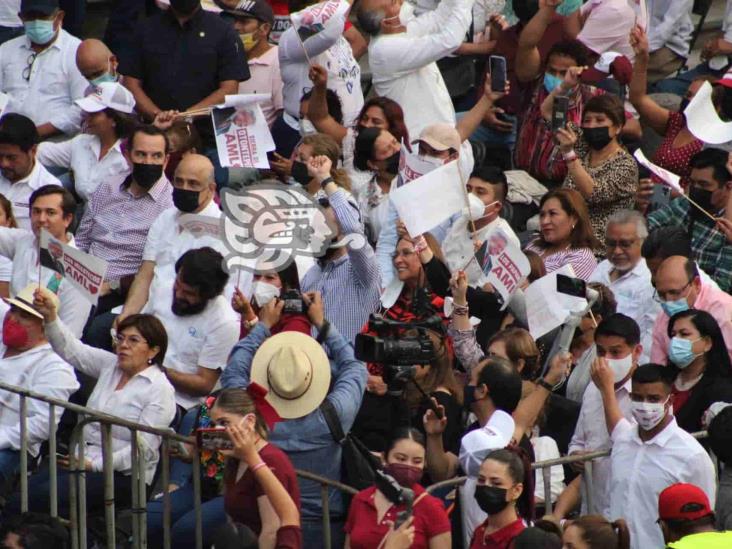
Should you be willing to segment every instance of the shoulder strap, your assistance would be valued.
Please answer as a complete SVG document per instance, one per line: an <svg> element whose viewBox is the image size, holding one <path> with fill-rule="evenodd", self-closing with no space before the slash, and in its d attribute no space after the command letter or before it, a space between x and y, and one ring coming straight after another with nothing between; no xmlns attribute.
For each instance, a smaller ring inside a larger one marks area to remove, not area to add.
<svg viewBox="0 0 732 549"><path fill-rule="evenodd" d="M326 397L320 405L320 409L323 415L332 437L340 445L342 445L346 437L341 425L336 411L332 403Z"/></svg>

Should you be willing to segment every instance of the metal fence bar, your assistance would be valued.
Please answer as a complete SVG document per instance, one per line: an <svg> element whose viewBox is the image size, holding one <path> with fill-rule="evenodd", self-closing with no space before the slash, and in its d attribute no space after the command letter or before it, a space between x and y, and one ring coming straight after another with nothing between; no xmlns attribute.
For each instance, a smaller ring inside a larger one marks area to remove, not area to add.
<svg viewBox="0 0 732 549"><path fill-rule="evenodd" d="M85 445L83 442L83 437L79 436L80 442L77 446L77 451L78 457L76 465L76 475L71 475L76 477L78 488L78 502L79 514L78 518L79 538L79 545L80 549L87 549L87 511L86 498ZM84 422L78 424L82 426L81 432L83 432Z"/></svg>
<svg viewBox="0 0 732 549"><path fill-rule="evenodd" d="M102 431L103 460L104 490L105 518L107 541L107 546L112 548L116 546L115 514L114 491L114 471L113 467L112 428L111 424L102 424Z"/></svg>
<svg viewBox="0 0 732 549"><path fill-rule="evenodd" d="M137 433L134 430L130 432L131 438L131 475L132 479L131 486L132 525L133 535L133 548L140 549L140 527L138 515L135 510L138 506L139 494L139 484L134 479L140 474L139 470L140 464L138 449Z"/></svg>
<svg viewBox="0 0 732 549"><path fill-rule="evenodd" d="M321 496L323 520L323 531L324 549L331 549L332 540L331 539L329 504L329 488L327 484L321 482Z"/></svg>
<svg viewBox="0 0 732 549"><path fill-rule="evenodd" d="M163 487L163 549L171 549L171 540L170 531L171 523L171 504L169 488L170 480L170 457L169 459L170 444L167 438L162 440L161 449L161 453L162 469L161 476Z"/></svg>
<svg viewBox="0 0 732 549"><path fill-rule="evenodd" d="M139 519L140 537L140 545L141 549L147 549L147 525L146 521L147 517L146 511L147 497L146 468L141 453L139 457L140 465L140 470L137 479L133 477L132 481L138 483L138 493L139 505L132 511L138 514ZM144 440L138 440L138 449L142 448L144 444ZM135 436L140 436L136 431Z"/></svg>
<svg viewBox="0 0 732 549"><path fill-rule="evenodd" d="M551 467L541 469L543 482L544 500L545 514L551 514L553 509L551 489Z"/></svg>
<svg viewBox="0 0 732 549"><path fill-rule="evenodd" d="M21 395L19 399L20 413L20 436L21 440L20 455L20 478L21 500L21 512L26 512L28 509L28 444L27 421L27 403L26 396Z"/></svg>
<svg viewBox="0 0 732 549"><path fill-rule="evenodd" d="M58 506L57 467L56 455L57 455L56 425L55 418L55 405L51 404L49 407L49 457L49 492L50 514L53 518L58 516Z"/></svg>
<svg viewBox="0 0 732 549"><path fill-rule="evenodd" d="M587 493L586 506L587 509L592 509L593 495L593 460L589 460L584 462L584 473L583 478Z"/></svg>
<svg viewBox="0 0 732 549"><path fill-rule="evenodd" d="M203 532L201 516L201 480L200 475L201 471L200 456L198 452L194 452L193 457L193 468L192 472L193 476L194 500L195 532L195 541L196 549L203 549Z"/></svg>

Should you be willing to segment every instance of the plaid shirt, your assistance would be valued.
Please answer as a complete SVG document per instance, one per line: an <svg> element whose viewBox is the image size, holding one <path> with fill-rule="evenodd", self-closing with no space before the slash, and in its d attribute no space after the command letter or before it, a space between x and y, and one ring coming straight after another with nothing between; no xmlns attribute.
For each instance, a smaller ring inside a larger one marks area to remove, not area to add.
<svg viewBox="0 0 732 549"><path fill-rule="evenodd" d="M680 226L688 229L691 239L693 258L706 273L726 292L732 291L732 245L728 243L725 237L706 216L696 220L691 220L689 214L690 203L686 200L680 197L671 202L669 206L651 213L648 217L648 227L650 231L663 226ZM716 215L722 215L722 211Z"/></svg>
<svg viewBox="0 0 732 549"><path fill-rule="evenodd" d="M138 197L134 196L129 189L132 178L128 177L124 182L114 181L101 184L91 196L88 208L83 217L76 235L76 242L78 249L109 262L106 280L118 280L125 276L136 274L140 267L148 232L152 224L161 212L173 206L172 195L172 187L165 177L161 178L149 191Z"/></svg>

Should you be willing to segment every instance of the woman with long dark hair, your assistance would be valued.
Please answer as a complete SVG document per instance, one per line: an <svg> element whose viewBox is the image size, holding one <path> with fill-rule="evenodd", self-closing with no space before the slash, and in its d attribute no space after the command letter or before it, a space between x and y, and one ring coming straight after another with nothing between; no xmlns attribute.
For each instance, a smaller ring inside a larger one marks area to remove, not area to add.
<svg viewBox="0 0 732 549"><path fill-rule="evenodd" d="M679 373L675 380L672 393L674 414L680 427L689 432L695 432L702 429L701 419L705 411L715 402L732 402L732 368L723 335L716 320L707 312L694 309L690 309L676 314L669 320L667 333L670 338L668 352L670 367L678 369Z"/></svg>
<svg viewBox="0 0 732 549"><path fill-rule="evenodd" d="M630 534L626 523L622 518L611 523L603 517L598 515L588 515L571 522L565 529L563 535L564 549L630 549Z"/></svg>

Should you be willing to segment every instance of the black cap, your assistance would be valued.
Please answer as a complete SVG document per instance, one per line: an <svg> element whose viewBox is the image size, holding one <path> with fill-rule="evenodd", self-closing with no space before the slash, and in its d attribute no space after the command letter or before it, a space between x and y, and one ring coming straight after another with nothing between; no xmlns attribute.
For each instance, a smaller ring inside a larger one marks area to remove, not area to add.
<svg viewBox="0 0 732 549"><path fill-rule="evenodd" d="M60 8L58 0L21 0L20 13L40 12L46 15L50 15Z"/></svg>
<svg viewBox="0 0 732 549"><path fill-rule="evenodd" d="M274 25L274 15L273 10L269 3L265 0L215 0L215 3L226 13L236 17L245 17L254 18L264 23L269 23L271 26Z"/></svg>

